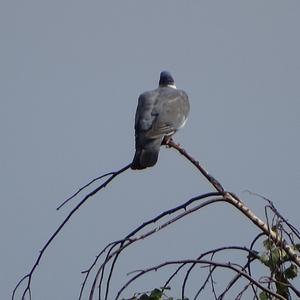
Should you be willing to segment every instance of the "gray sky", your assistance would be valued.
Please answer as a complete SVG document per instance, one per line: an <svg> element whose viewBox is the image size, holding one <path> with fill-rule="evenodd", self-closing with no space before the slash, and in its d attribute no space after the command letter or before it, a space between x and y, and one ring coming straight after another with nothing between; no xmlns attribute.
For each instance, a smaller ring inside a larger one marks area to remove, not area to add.
<svg viewBox="0 0 300 300"><path fill-rule="evenodd" d="M299 1L254 0L250 1L92 1L63 0L43 1L16 1L2 0L0 6L0 102L1 156L0 160L1 200L0 220L1 248L0 299L8 299L16 282L29 271L42 246L76 202L58 212L54 210L61 201L92 178L109 171L118 169L130 162L134 153L134 115L139 93L157 86L160 70L167 69L173 73L177 87L187 90L191 104L191 113L185 128L176 134L176 139L212 173L229 190L239 194L258 215L264 217L262 200L243 193L246 188L272 199L281 213L297 226L300 208L298 193L300 181L299 152L300 76ZM121 238L144 221L171 207L178 205L192 196L207 192L211 189L204 179L177 152L162 148L158 165L143 172L127 171L103 192L90 200L72 219L45 254L32 281L33 299L76 299L83 276L79 273L88 267L96 255L108 242ZM258 231L234 209L225 205L215 205L181 222L152 239L132 248L121 260L114 278L113 293L126 279L126 272L155 264L171 258L194 257L210 248L231 244L247 245ZM162 278L155 274L150 281L137 284L133 289L150 289L161 284Z"/></svg>

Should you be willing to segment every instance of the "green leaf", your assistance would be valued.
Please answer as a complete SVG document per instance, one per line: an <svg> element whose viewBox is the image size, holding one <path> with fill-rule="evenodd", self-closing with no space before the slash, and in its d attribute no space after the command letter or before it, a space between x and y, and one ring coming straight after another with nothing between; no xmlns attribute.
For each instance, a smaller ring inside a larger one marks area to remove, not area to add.
<svg viewBox="0 0 300 300"><path fill-rule="evenodd" d="M269 300L270 299L268 294L267 293L263 291L263 293L262 291L259 295L259 299L262 300Z"/></svg>
<svg viewBox="0 0 300 300"><path fill-rule="evenodd" d="M272 250L273 247L274 249L274 244L272 240L268 239L267 239L263 241L263 244L266 250Z"/></svg>
<svg viewBox="0 0 300 300"><path fill-rule="evenodd" d="M275 249L271 251L270 256L270 260L272 260L272 263L275 265L277 265L279 262L282 256L281 254L282 254L279 248L275 248Z"/></svg>
<svg viewBox="0 0 300 300"><path fill-rule="evenodd" d="M289 258L289 257L285 250L281 248L280 250L281 254L281 261L284 262L290 259Z"/></svg>
<svg viewBox="0 0 300 300"><path fill-rule="evenodd" d="M284 272L284 273L286 277L286 278L291 279L292 279L298 276L298 268L295 264L291 264L290 267L287 268Z"/></svg>
<svg viewBox="0 0 300 300"><path fill-rule="evenodd" d="M263 254L259 257L259 258L262 263L268 267L270 267L269 258L269 256L265 253Z"/></svg>
<svg viewBox="0 0 300 300"><path fill-rule="evenodd" d="M161 300L161 298L163 294L163 292L162 291L158 289L154 289L151 293L149 297L149 300Z"/></svg>
<svg viewBox="0 0 300 300"><path fill-rule="evenodd" d="M292 247L299 252L300 252L300 244L296 244Z"/></svg>
<svg viewBox="0 0 300 300"><path fill-rule="evenodd" d="M283 283L277 282L276 285L276 293L282 296L287 299L290 299L290 296L288 287Z"/></svg>

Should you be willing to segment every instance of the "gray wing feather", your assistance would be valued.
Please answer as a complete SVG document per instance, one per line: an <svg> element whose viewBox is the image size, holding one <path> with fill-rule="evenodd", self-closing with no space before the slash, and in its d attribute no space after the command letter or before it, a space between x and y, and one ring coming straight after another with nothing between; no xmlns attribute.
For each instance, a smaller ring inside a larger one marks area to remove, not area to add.
<svg viewBox="0 0 300 300"><path fill-rule="evenodd" d="M154 104L152 114L155 118L153 119L151 127L146 134L147 137L153 138L172 134L178 130L179 128L183 126L187 118L189 112L189 108L188 96L184 91L171 89L171 92L169 89L168 93L162 93L158 98L156 103Z"/></svg>
<svg viewBox="0 0 300 300"><path fill-rule="evenodd" d="M135 116L135 130L138 131L146 131L150 129L156 116L152 114L155 100L155 95L151 95L149 94L151 93L147 92L140 95L138 100L138 104Z"/></svg>

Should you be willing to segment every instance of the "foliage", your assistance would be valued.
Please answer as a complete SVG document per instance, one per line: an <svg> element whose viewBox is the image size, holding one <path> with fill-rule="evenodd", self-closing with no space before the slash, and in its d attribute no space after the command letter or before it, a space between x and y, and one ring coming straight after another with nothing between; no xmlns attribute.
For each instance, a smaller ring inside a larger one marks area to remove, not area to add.
<svg viewBox="0 0 300 300"><path fill-rule="evenodd" d="M139 294L129 299L121 299L124 300L176 300L172 297L170 297L166 295L165 290L169 290L170 288L166 287L168 288L159 288L161 289L156 288L151 291L147 293L142 293L140 296ZM188 298L184 298L183 300L189 300ZM175 299L178 300L180 299Z"/></svg>
<svg viewBox="0 0 300 300"><path fill-rule="evenodd" d="M291 259L287 254L282 248L280 244L275 244L274 241L268 238L263 241L264 250L259 257L261 262L269 269L270 275L269 282L274 282L276 289L276 293L282 296L287 299L291 299L290 289L290 283L289 281L297 277L299 269L297 265L289 260ZM260 296L260 300L276 299L270 295L266 292L262 291L259 296ZM283 230L282 224L280 223L275 226L271 229L279 234L281 234ZM299 254L300 244L296 244L292 246L292 247L295 252Z"/></svg>

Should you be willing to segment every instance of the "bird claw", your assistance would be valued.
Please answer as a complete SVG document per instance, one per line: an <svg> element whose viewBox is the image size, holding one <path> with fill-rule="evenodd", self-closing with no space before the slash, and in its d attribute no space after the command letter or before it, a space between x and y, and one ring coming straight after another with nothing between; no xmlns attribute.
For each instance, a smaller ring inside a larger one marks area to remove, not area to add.
<svg viewBox="0 0 300 300"><path fill-rule="evenodd" d="M165 145L167 149L168 148L170 148L173 146L170 144L175 144L175 145L180 146L180 144L176 144L174 141L172 137L164 137L163 142L162 140L162 145Z"/></svg>

